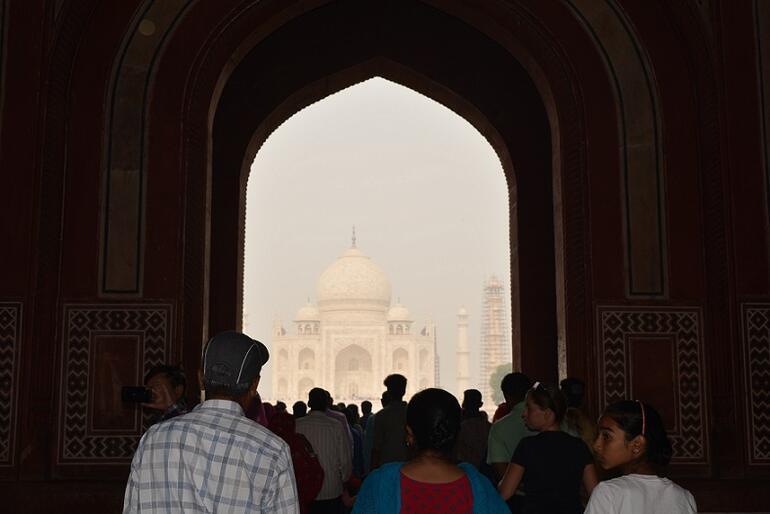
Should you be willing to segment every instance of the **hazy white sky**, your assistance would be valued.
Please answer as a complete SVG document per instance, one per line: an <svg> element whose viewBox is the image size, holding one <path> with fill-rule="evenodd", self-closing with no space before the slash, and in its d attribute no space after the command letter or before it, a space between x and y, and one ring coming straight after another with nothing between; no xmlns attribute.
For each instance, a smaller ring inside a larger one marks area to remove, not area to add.
<svg viewBox="0 0 770 514"><path fill-rule="evenodd" d="M244 288L244 331L270 347L273 319L281 319L289 331L296 311L310 298L315 303L315 286L322 271L351 245L351 226L356 226L358 248L380 266L391 280L394 304L398 297L409 310L419 330L427 317L437 321L441 386L455 392L456 313L463 304L470 314L469 334L473 360L478 354L472 350L479 342L483 279L495 273L509 285L508 203L506 182L497 154L477 130L450 109L410 89L378 77L340 91L300 111L275 130L260 149L252 165L247 194ZM259 388L265 398L271 398L272 365L268 365ZM478 375L478 362L471 360L473 377Z"/></svg>

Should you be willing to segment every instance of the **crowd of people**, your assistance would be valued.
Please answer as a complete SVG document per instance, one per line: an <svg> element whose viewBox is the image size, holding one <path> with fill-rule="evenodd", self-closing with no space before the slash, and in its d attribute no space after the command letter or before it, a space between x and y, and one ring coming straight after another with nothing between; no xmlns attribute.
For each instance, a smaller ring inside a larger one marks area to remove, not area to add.
<svg viewBox="0 0 770 514"><path fill-rule="evenodd" d="M420 513L623 514L670 513L693 514L697 512L693 495L664 476L673 452L660 415L650 404L630 399L608 405L596 423L592 423L583 410L584 382L570 377L557 385L532 381L522 373L508 373L500 385L505 400L488 421L479 390L465 390L461 405L451 393L438 388L423 389L405 403L407 378L396 373L385 378L380 408L375 414L371 401L356 405L335 404L330 392L317 387L309 391L307 402L296 402L289 413L285 403L262 403L257 390L262 369L270 357L265 345L238 332L224 332L212 338L204 348L199 379L205 390L204 400L189 412L184 400L185 378L179 369L167 365L152 369L144 379L153 400L143 405L156 413L153 424L141 439L132 462L124 500L124 513L187 512L341 513Z"/></svg>

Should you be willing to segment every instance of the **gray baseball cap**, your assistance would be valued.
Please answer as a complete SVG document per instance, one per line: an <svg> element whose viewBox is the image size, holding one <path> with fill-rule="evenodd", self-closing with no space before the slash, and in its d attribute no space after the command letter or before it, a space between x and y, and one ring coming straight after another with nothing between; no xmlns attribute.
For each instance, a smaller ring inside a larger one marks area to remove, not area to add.
<svg viewBox="0 0 770 514"><path fill-rule="evenodd" d="M247 389L250 384L260 373L262 366L269 360L269 353L264 344L244 334L233 331L226 331L218 334L211 338L205 347L203 353L203 359L204 381L210 385L231 387L238 391Z"/></svg>

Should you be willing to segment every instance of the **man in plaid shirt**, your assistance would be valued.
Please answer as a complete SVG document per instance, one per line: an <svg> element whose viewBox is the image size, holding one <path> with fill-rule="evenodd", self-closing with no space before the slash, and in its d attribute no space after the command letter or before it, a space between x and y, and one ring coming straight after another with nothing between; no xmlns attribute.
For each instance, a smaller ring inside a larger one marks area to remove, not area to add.
<svg viewBox="0 0 770 514"><path fill-rule="evenodd" d="M248 512L297 514L299 510L294 473L289 448L283 440L244 416L245 410L256 395L261 369L269 358L268 351L262 343L237 332L224 332L212 338L204 348L201 379L206 391L206 400L189 413L152 426L142 438L133 459L124 499L124 513L156 513L179 512L202 513L244 513Z"/></svg>

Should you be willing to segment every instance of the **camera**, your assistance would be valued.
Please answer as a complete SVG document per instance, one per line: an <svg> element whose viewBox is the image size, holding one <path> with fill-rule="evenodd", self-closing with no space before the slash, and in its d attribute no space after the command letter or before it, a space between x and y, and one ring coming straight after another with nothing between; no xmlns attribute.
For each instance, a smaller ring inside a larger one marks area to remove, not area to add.
<svg viewBox="0 0 770 514"><path fill-rule="evenodd" d="M151 390L144 386L123 386L121 390L121 398L123 402L136 403L151 403L153 396Z"/></svg>

